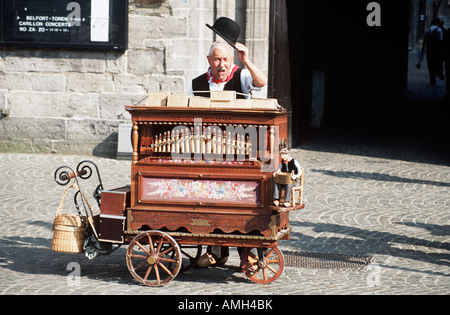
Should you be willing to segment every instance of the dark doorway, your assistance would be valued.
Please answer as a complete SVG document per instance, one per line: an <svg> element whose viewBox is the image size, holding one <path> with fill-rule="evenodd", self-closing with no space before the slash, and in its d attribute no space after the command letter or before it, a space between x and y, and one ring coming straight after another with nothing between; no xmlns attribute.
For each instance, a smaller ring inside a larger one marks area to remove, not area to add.
<svg viewBox="0 0 450 315"><path fill-rule="evenodd" d="M350 129L373 122L381 117L387 109L392 110L392 105L385 101L407 86L408 40L408 8L409 0L399 0L395 1L381 0L377 1L381 7L381 26L369 26L366 21L368 14L367 5L372 1L350 0L343 1L327 0L301 1L296 0L273 0L279 6L286 5L286 15L275 15L272 25L281 25L287 20L288 40L285 49L289 50L292 123L292 144L297 146L301 143L305 128L345 128ZM317 106L323 106L318 111Z"/></svg>
<svg viewBox="0 0 450 315"><path fill-rule="evenodd" d="M273 97L287 101L287 108L292 112L291 145L305 147L322 141L340 143L333 148L343 148L350 141L352 147L369 146L380 148L389 147L396 148L401 156L411 156L411 151L419 157L429 154L439 160L450 156L450 142L448 122L450 102L430 90L426 78L426 70L418 73L414 66L418 55L408 51L412 0L376 0L381 8L381 26L368 26L366 19L369 13L366 6L373 1L349 0L344 1L320 0L272 0L272 42L273 52L271 73ZM315 107L319 104L323 104L321 120L316 120ZM290 81L285 80L288 72Z"/></svg>

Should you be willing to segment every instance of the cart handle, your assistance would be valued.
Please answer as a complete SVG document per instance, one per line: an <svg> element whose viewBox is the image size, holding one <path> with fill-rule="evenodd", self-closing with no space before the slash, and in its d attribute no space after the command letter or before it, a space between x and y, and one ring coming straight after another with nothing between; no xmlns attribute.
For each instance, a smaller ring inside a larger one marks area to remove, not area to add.
<svg viewBox="0 0 450 315"><path fill-rule="evenodd" d="M84 169L77 172L73 172L69 174L66 173L62 174L61 173L60 179L64 181L77 177L79 177L83 176L87 174L87 170L84 170Z"/></svg>
<svg viewBox="0 0 450 315"><path fill-rule="evenodd" d="M87 170L83 169L77 172L72 168L68 166L62 166L58 168L57 168L54 174L54 179L56 183L62 186L68 185L71 180L71 179L75 178L75 181L78 182L78 176L82 176L86 174Z"/></svg>

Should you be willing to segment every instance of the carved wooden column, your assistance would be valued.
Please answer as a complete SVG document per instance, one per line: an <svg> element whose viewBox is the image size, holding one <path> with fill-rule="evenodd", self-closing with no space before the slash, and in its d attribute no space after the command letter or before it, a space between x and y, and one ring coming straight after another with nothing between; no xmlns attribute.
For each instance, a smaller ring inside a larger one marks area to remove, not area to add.
<svg viewBox="0 0 450 315"><path fill-rule="evenodd" d="M271 125L269 131L269 153L270 159L272 159L274 158L275 146L275 126Z"/></svg>
<svg viewBox="0 0 450 315"><path fill-rule="evenodd" d="M132 156L132 160L133 164L136 164L138 161L138 149L139 151L138 144L138 139L139 135L138 130L139 129L138 126L137 122L134 122L133 126L132 137L133 152Z"/></svg>

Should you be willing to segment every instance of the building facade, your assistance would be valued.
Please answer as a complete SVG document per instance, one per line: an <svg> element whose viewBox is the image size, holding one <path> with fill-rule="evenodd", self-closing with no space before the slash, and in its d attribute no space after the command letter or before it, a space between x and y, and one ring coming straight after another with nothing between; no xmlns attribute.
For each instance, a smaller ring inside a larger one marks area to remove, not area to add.
<svg viewBox="0 0 450 315"><path fill-rule="evenodd" d="M131 120L123 106L134 104L151 92L164 91L184 92L189 91L192 78L204 73L208 66L206 56L211 44L215 39L214 33L204 24L213 24L217 17L226 16L236 20L242 27L240 41L249 47L252 60L268 73L270 0L130 0L128 16L128 49L124 51L97 51L41 48L0 48L0 152L26 152L72 154L91 154L103 156L116 156L118 126Z"/></svg>
<svg viewBox="0 0 450 315"><path fill-rule="evenodd" d="M91 154L114 157L116 153L119 125L130 122L130 118L123 106L136 103L150 93L160 91L189 92L192 79L205 72L208 66L206 55L215 35L205 24L212 24L220 16L230 17L241 25L240 41L249 47L252 60L268 75L269 85L260 96L276 97L280 104L291 112L289 144L299 145L303 127L345 126L364 125L371 119L377 123L395 108L385 100L393 97L397 91L407 88L408 50L416 51L432 18L448 8L445 0L378 0L379 15L375 17L371 0L349 0L341 2L330 0L129 0L128 17L128 48L124 51L95 51L67 49L0 47L0 152L26 152ZM368 23L368 17L379 19L379 25Z"/></svg>

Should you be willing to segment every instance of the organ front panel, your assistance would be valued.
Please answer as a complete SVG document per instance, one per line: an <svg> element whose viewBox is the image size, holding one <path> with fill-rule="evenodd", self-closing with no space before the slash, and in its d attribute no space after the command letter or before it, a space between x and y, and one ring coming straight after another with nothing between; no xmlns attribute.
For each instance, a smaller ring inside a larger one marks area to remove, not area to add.
<svg viewBox="0 0 450 315"><path fill-rule="evenodd" d="M278 167L279 159L278 150L280 143L287 141L287 124L288 114L285 110L270 109L202 108L174 107L127 106L127 110L131 113L133 124L132 134L133 154L131 193L131 207L129 211L128 230L149 229L167 229L171 231L183 230L192 233L211 233L218 230L225 233L236 231L243 233L257 233L267 236L277 232L273 227L281 227L280 221L288 221L286 214L274 213L270 209L273 180L272 172Z"/></svg>
<svg viewBox="0 0 450 315"><path fill-rule="evenodd" d="M208 157L213 154L216 159L230 159L232 154L236 160L267 160L274 157L277 149L276 144L287 140L287 113L280 113L275 116L265 112L252 112L246 111L248 118L241 117L244 111L235 112L231 111L216 111L216 115L221 115L226 117L212 117L211 113L196 111L199 117L192 117L192 109L185 111L178 110L177 120L173 117L174 109L161 111L159 107L156 111L146 107L128 107L135 117L133 129L132 140L134 150L133 159L134 165L147 157L176 157L183 153L184 159L203 157ZM184 113L185 118L179 113ZM261 117L255 117L256 113ZM236 120L232 118L236 115Z"/></svg>

